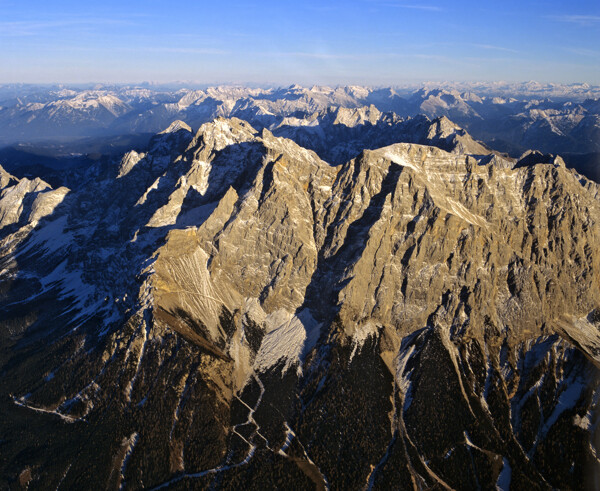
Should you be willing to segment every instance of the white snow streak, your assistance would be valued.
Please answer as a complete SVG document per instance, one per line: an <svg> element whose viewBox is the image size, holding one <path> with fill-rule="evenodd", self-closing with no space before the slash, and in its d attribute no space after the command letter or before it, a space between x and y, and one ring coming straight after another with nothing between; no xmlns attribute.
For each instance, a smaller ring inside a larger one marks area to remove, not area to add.
<svg viewBox="0 0 600 491"><path fill-rule="evenodd" d="M411 388L411 384L410 377L413 371L411 370L407 372L407 365L415 349L415 345L411 345L410 347L404 349L399 352L397 360L396 379L401 392L404 397L404 403L403 410L406 411L410 406L412 399L410 392Z"/></svg>
<svg viewBox="0 0 600 491"><path fill-rule="evenodd" d="M291 366L297 363L299 372L301 373L301 355L314 346L319 336L321 324L316 321L307 309L303 310L296 316L284 310L280 309L267 316L265 322L267 330L254 364L255 370L263 372L276 365L281 360L285 361L283 372L287 371Z"/></svg>

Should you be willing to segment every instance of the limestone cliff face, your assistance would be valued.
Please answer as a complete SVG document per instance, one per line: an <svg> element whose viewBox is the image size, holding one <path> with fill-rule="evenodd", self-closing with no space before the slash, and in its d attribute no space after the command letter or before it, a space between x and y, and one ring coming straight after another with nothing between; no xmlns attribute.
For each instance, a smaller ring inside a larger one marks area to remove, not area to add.
<svg viewBox="0 0 600 491"><path fill-rule="evenodd" d="M321 319L330 322L337 313L350 332L375 323L405 335L434 320L447 326L455 336L481 337L487 329L518 341L541 333L565 316L586 317L599 303L599 256L593 246L599 239L597 186L568 171L561 160L514 168L498 168L493 162L486 164L472 156L451 154L437 148L401 143L363 154L344 165L334 168L290 142L267 135L256 138L262 157L253 180L239 188L241 195L231 186L203 224L196 228L172 232L156 258L157 282L164 276L172 280L179 275L161 269L171 256L196 258L203 266L183 268L187 275L178 280L182 285L193 283L192 272L203 271L194 283L200 288L217 289L218 295L205 294L192 313L206 324L213 324L222 305L233 311L240 308L245 298L256 298L267 313L283 308L292 314L305 305ZM181 293L189 304L194 293Z"/></svg>
<svg viewBox="0 0 600 491"><path fill-rule="evenodd" d="M69 190L63 187L53 190L50 185L38 178L31 180L26 178L18 179L8 173L0 166L0 229L10 226L23 226L27 224L34 226L45 216L51 214L55 207L62 201Z"/></svg>
<svg viewBox="0 0 600 491"><path fill-rule="evenodd" d="M84 487L100 480L109 487L216 486L373 488L470 488L487 487L590 488L599 474L598 445L600 337L600 188L567 168L559 157L528 154L517 162L484 151L444 117L427 125L430 140L453 141L450 151L409 141L364 151L344 164L332 165L296 143L236 119L218 119L193 132L178 121L153 139L146 152L129 152L108 177L69 194L38 183L0 173L3 238L0 300L2 405L9 422L2 425L11 457L2 470L12 477L28 467L42 483ZM374 109L335 115L334 124L382 122L382 114ZM17 435L38 420L56 455L49 456L32 430ZM20 213L2 204L9 198L23 205ZM80 448L78 456L64 448Z"/></svg>
<svg viewBox="0 0 600 491"><path fill-rule="evenodd" d="M171 232L164 249L159 249L156 267L158 275L164 261L170 262L171 250L181 256L181 247L171 247L176 242L194 241L193 253L202 256L203 268L190 268L188 272L205 270L208 276L193 281L200 287L205 284L224 292L237 292L238 298L257 298L267 313L282 308L292 313L302 305L306 288L317 265L317 248L314 237L317 226L315 216L329 197L336 171L313 153L305 150L289 141L276 139L265 130L263 138L257 137L253 143L258 147L259 162L249 162L247 166L256 168L253 179L240 184L237 190L230 186L205 222L197 228ZM239 299L235 303L230 294L223 293L225 300L220 302L213 296L206 297L208 302L215 302L230 309L240 308ZM215 317L199 308L193 312L206 323L215 323ZM187 284L193 279L187 277L180 282ZM223 186L220 178L214 185L218 187ZM234 181L228 172L227 179ZM209 187L207 192L215 192ZM157 294L162 294L159 286Z"/></svg>
<svg viewBox="0 0 600 491"><path fill-rule="evenodd" d="M344 252L343 247L360 249L337 282L343 285L338 296L342 317L355 323L376 322L410 332L427 323L430 316L452 328L453 334L482 335L484 321L518 338L540 334L542 327L565 315L585 317L599 302L599 257L592 245L599 238L597 188L595 184L580 180L558 159L550 163L512 169L498 169L493 164L479 165L473 157L451 155L431 147L401 144L364 154L341 171L332 196L345 195L349 197L342 205L332 204L327 217L337 216L345 205L341 219L323 224L329 230L322 256L325 262Z"/></svg>

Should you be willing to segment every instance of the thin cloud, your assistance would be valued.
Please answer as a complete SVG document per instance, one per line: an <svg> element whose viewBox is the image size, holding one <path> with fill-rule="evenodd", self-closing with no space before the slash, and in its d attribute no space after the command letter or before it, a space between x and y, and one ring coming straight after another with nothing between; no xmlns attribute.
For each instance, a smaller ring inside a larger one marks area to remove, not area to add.
<svg viewBox="0 0 600 491"><path fill-rule="evenodd" d="M302 6L307 10L315 12L325 13L332 12L337 12L340 8L336 6L322 6L306 5Z"/></svg>
<svg viewBox="0 0 600 491"><path fill-rule="evenodd" d="M407 54L398 55L407 58L414 58L422 60L430 60L445 63L460 64L464 64L463 61L454 57L450 57L441 55L428 54L416 53L411 53Z"/></svg>
<svg viewBox="0 0 600 491"><path fill-rule="evenodd" d="M562 49L565 51L582 56L593 57L600 58L600 51L593 50L585 48L567 48L563 47Z"/></svg>
<svg viewBox="0 0 600 491"><path fill-rule="evenodd" d="M391 1L379 0L366 0L378 6L391 7L402 8L407 9L420 10L432 12L440 12L445 9L435 5L409 4Z"/></svg>
<svg viewBox="0 0 600 491"><path fill-rule="evenodd" d="M75 19L51 21L20 21L0 22L0 36L33 36L63 28L84 27L130 26L137 25L130 21L117 19L101 18L90 18L86 19Z"/></svg>
<svg viewBox="0 0 600 491"><path fill-rule="evenodd" d="M74 24L69 22L61 21L42 21L38 22L26 21L14 21L12 22L0 22L0 33L5 36L24 36L35 35L43 31L59 28L67 27Z"/></svg>
<svg viewBox="0 0 600 491"><path fill-rule="evenodd" d="M494 63L502 63L500 62L513 63L518 61L523 62L528 61L520 58L495 57L493 58L486 57L465 57L464 60L467 61L479 63L489 63L492 59Z"/></svg>
<svg viewBox="0 0 600 491"><path fill-rule="evenodd" d="M329 53L307 52L264 52L250 53L255 56L259 56L289 58L293 57L320 60L344 60L367 61L378 59L391 59L395 58L402 59L411 59L430 60L448 63L460 63L460 59L441 55L409 51L407 52L389 52L367 53Z"/></svg>
<svg viewBox="0 0 600 491"><path fill-rule="evenodd" d="M317 59L331 60L336 59L358 59L362 56L359 55L338 53L340 54L329 53L307 52L269 52L265 53L255 53L260 56L283 57L295 57ZM363 55L366 56L373 56L371 55Z"/></svg>
<svg viewBox="0 0 600 491"><path fill-rule="evenodd" d="M444 10L440 7L431 5L420 5L408 4L386 3L381 3L380 5L392 7L403 8L408 9L421 10L433 12L440 12Z"/></svg>
<svg viewBox="0 0 600 491"><path fill-rule="evenodd" d="M579 24L580 25L590 25L600 23L600 16L592 15L554 15L547 17L551 19L562 22Z"/></svg>
<svg viewBox="0 0 600 491"><path fill-rule="evenodd" d="M151 48L143 48L148 51L159 52L174 53L193 54L216 55L227 55L231 54L231 51L223 50L219 49L201 48L183 48L175 47L177 48L161 47L155 47ZM134 50L139 52L139 49Z"/></svg>
<svg viewBox="0 0 600 491"><path fill-rule="evenodd" d="M514 53L519 53L519 51L513 49L500 46L485 44L472 44L472 46L483 49L500 51Z"/></svg>

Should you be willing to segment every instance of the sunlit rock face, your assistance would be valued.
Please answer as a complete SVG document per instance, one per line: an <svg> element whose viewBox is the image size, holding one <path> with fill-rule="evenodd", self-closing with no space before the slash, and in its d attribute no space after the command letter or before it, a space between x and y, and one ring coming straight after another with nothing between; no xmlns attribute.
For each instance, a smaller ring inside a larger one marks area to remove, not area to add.
<svg viewBox="0 0 600 491"><path fill-rule="evenodd" d="M405 130L354 149L364 134L334 127L369 123L368 134L393 122L375 108L325 111L304 125L292 119L276 128L258 130L240 119L217 118L194 131L179 120L154 137L145 151L127 153L107 171L95 172L78 189L54 188L39 179L19 179L0 171L0 364L2 484L11 485L27 474L38 487L107 488L305 488L365 489L416 488L592 489L600 471L597 455L600 345L600 198L598 185L567 168L561 158L531 152L518 161L492 152L446 118L414 118L403 123ZM327 142L337 139L341 146L331 155L348 157L342 162L327 162ZM305 126L323 130L305 147L297 143L310 134L292 131Z"/></svg>

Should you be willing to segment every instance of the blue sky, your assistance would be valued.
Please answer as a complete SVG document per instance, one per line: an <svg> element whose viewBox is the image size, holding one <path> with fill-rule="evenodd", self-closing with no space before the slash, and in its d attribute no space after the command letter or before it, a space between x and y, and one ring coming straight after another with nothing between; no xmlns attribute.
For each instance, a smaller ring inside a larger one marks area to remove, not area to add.
<svg viewBox="0 0 600 491"><path fill-rule="evenodd" d="M353 0L324 2L306 1L155 1L20 1L0 0L0 82L165 82L179 80L203 83L308 84L356 84L386 85L408 82L452 80L456 81L487 80L600 83L600 1L474 1Z"/></svg>

